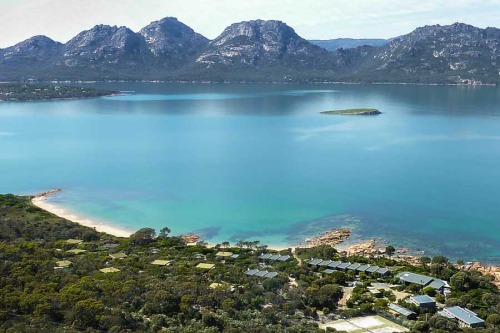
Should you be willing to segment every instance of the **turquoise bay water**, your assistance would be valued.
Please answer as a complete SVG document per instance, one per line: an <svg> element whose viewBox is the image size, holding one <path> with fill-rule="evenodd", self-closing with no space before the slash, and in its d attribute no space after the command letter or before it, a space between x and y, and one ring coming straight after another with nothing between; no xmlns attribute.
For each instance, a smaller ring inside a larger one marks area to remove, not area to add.
<svg viewBox="0 0 500 333"><path fill-rule="evenodd" d="M253 240L275 245L291 245L327 229L345 226L354 227L356 236L381 238L395 244L449 256L500 263L500 87L464 87L369 85L195 85L119 83L93 86L135 92L127 95L89 100L0 104L0 193L29 194L61 186L65 191L52 200L77 213L130 229L169 226L175 234L198 232L211 242ZM320 110L373 107L385 112L381 116L368 117L319 115Z"/></svg>

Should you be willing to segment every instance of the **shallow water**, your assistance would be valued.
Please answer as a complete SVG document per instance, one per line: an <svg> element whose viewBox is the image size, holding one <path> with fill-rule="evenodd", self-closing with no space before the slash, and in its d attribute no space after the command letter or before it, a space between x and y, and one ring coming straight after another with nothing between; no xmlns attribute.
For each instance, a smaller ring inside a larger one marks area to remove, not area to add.
<svg viewBox="0 0 500 333"><path fill-rule="evenodd" d="M327 229L345 226L353 226L357 237L377 237L392 243L450 256L500 263L500 178L497 173L500 162L500 88L382 85L209 85L121 83L94 86L135 92L127 95L89 100L0 104L0 192L33 193L57 187L64 187L64 193L52 199L75 212L131 229L169 226L175 234L197 231L212 242L252 239L275 245L289 245ZM378 108L384 113L379 116L320 116L319 111L359 107Z"/></svg>

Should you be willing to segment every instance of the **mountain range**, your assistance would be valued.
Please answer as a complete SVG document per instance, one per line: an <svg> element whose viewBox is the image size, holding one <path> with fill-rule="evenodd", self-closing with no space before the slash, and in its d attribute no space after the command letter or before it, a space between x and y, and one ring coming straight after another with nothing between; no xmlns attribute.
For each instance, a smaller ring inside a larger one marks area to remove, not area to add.
<svg viewBox="0 0 500 333"><path fill-rule="evenodd" d="M483 29L461 23L420 27L408 34L388 40L353 40L309 41L301 37L290 27L281 21L269 20L255 20L231 24L215 39L209 40L175 18L168 17L151 23L136 33L126 27L99 25L82 32L64 44L55 41L45 36L36 36L10 47L0 50L0 81L107 80L142 80L236 82L325 82L329 81L356 82L405 83L500 84L500 29L494 28Z"/></svg>

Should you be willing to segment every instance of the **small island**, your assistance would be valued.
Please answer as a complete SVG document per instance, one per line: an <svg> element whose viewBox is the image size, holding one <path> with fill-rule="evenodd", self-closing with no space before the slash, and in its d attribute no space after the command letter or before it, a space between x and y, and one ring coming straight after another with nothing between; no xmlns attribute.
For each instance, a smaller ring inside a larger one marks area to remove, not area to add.
<svg viewBox="0 0 500 333"><path fill-rule="evenodd" d="M93 98L105 96L110 96L118 93L118 92L106 90L102 90L88 87L68 86L49 85L37 84L24 84L16 83L0 84L0 102L12 102L16 101L20 102L33 101L43 101L63 99L70 99Z"/></svg>
<svg viewBox="0 0 500 333"><path fill-rule="evenodd" d="M335 115L378 115L382 113L378 109L368 108L358 108L356 109L335 110L329 111L324 111L320 113L322 114Z"/></svg>

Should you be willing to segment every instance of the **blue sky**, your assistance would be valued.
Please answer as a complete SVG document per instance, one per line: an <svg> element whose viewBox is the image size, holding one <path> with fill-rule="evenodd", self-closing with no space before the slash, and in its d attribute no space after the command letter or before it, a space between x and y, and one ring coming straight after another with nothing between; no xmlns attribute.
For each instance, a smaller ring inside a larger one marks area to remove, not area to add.
<svg viewBox="0 0 500 333"><path fill-rule="evenodd" d="M298 34L307 39L326 39L343 37L360 38L389 38L410 32L416 27L431 24L450 24L458 21L480 27L500 26L500 0L386 0L382 1L368 0L260 0L243 1L238 0L0 0L0 48L9 46L37 34L43 34L64 43L82 30L88 29L97 24L124 25L136 31L151 22L167 16L174 16L208 38L215 38L228 24L251 19L276 19L284 21L295 29Z"/></svg>

